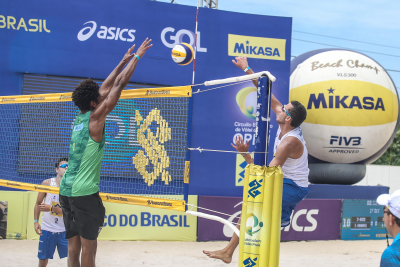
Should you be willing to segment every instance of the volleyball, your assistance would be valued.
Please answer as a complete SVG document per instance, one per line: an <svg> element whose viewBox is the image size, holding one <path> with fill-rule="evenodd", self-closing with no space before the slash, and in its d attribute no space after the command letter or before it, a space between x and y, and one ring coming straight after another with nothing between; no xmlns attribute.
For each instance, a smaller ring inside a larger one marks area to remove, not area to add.
<svg viewBox="0 0 400 267"><path fill-rule="evenodd" d="M385 69L374 60L369 57L354 51L332 49L324 50L311 51L303 55L296 62L292 62L290 82L290 100L296 100L302 103L307 109L307 118L302 126L308 150L310 155L324 162L349 164L354 163L367 164L372 162L382 155L393 140L399 122L399 100L395 86Z"/></svg>
<svg viewBox="0 0 400 267"><path fill-rule="evenodd" d="M194 53L193 49L191 45L186 43L182 43L175 45L172 51L171 55L174 62L180 65L186 65L190 63L193 59L194 55Z"/></svg>

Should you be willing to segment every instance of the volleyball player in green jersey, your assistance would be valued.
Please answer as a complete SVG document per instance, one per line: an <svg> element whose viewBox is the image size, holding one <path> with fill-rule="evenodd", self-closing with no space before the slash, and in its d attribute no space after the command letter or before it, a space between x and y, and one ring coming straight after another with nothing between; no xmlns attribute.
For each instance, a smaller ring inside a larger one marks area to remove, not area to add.
<svg viewBox="0 0 400 267"><path fill-rule="evenodd" d="M63 217L66 230L65 236L68 240L68 267L90 267L95 266L95 257L97 249L97 237L104 223L105 209L99 194L100 171L105 141L105 125L106 117L115 107L123 90L129 81L139 60L152 45L147 38L133 55L134 45L130 48L121 61L103 83L100 88L95 82L90 79L84 80L77 86L72 95L72 99L80 111L74 122L69 154L69 166L62 179L60 186L60 202L63 212ZM81 251L81 264L79 258Z"/></svg>

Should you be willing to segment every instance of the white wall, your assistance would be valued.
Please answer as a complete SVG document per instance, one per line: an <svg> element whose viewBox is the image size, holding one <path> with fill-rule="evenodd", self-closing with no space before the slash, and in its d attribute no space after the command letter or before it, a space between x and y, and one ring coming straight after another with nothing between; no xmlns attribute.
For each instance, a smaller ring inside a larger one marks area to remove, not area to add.
<svg viewBox="0 0 400 267"><path fill-rule="evenodd" d="M400 166L396 166L374 165L366 165L366 174L364 178L360 182L354 185L370 185L372 186L381 185L390 187L389 192L392 193L396 190L400 189Z"/></svg>

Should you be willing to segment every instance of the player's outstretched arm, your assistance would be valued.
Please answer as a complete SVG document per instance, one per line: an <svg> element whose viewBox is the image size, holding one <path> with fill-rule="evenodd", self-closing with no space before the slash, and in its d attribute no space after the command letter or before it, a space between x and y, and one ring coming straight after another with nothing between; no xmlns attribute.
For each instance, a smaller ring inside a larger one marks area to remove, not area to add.
<svg viewBox="0 0 400 267"><path fill-rule="evenodd" d="M248 62L246 57L236 57L235 60L232 60L233 64L235 65L239 68L243 70L247 69L248 66L249 68ZM282 107L282 105L274 95L272 93L271 103L271 107L275 114L279 113ZM251 75L249 74L254 74L254 72L252 69L248 69L246 72L246 74ZM258 80L252 80L252 81L256 88L258 87Z"/></svg>
<svg viewBox="0 0 400 267"><path fill-rule="evenodd" d="M124 56L124 60L129 61L128 65L125 68L116 78L110 91L108 95L94 110L91 115L89 126L90 135L95 141L100 142L102 138L102 134L106 117L116 106L120 97L122 91L125 87L131 78L139 59L133 56L138 55L141 59L147 50L152 46L151 39L146 38L146 39L138 49L136 54L131 54L135 46L132 46Z"/></svg>
<svg viewBox="0 0 400 267"><path fill-rule="evenodd" d="M120 74L124 67L130 60L135 54L131 54L135 46L136 45L133 45L124 56L123 58L115 68L104 81L101 86L99 90L99 92L103 99L106 99L111 90L118 75Z"/></svg>

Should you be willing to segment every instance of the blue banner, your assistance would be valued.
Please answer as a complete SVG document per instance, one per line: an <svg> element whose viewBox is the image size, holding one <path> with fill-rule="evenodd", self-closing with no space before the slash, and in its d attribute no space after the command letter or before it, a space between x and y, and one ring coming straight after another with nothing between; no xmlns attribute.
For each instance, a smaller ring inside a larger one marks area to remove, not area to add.
<svg viewBox="0 0 400 267"><path fill-rule="evenodd" d="M1 95L17 95L22 93L23 73L29 73L43 75L105 79L122 58L123 54L135 43L137 48L147 36L153 40L153 46L140 61L130 82L177 86L191 84L193 65L181 66L173 62L171 55L172 47L181 41L194 45L196 14L195 7L141 0L132 1L122 0L117 3L109 0L94 0L59 2L44 0L30 2L19 0L8 0L0 2L0 78L2 82ZM288 102L289 86L292 18L288 18L245 14L202 8L199 11L195 85L210 80L244 75L244 72L231 63L235 56L247 56L249 65L255 72L268 70L278 79L272 86L272 93L284 104ZM242 135L244 139L250 141L250 151L254 151L255 107L255 87L249 82L193 95L192 131L191 146L211 149L232 151L231 143L236 135ZM245 165L234 153L202 152L192 151L191 156L191 166L189 194L228 196L242 196L242 189L240 179L241 169ZM274 140L277 128L274 114L271 115L271 145ZM272 144L269 152L268 163L272 158Z"/></svg>

